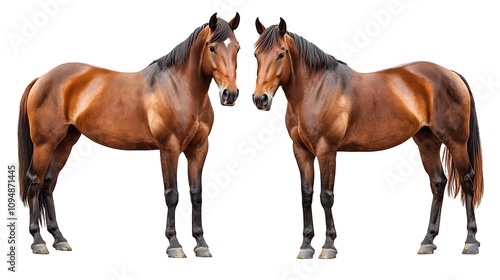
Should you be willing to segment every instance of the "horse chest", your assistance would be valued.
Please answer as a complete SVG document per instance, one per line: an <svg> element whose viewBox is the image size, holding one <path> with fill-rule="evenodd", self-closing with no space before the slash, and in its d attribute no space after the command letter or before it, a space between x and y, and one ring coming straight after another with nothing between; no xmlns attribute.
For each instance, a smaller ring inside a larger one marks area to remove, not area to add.
<svg viewBox="0 0 500 280"><path fill-rule="evenodd" d="M316 150L316 146L318 139L318 128L312 123L306 121L302 121L295 116L287 117L287 127L290 136L293 141L307 147L312 153Z"/></svg>
<svg viewBox="0 0 500 280"><path fill-rule="evenodd" d="M315 154L331 150L337 150L340 146L346 130L346 118L345 114L340 113L326 117L321 117L316 115L304 116L300 116L292 114L287 115L287 126L290 136L293 141L302 145L308 148L308 150Z"/></svg>
<svg viewBox="0 0 500 280"><path fill-rule="evenodd" d="M163 143L174 140L181 148L184 147L193 140L200 140L207 138L213 123L213 111L209 109L205 109L198 112L164 110L161 114L156 110L150 112L148 118L151 132L157 143Z"/></svg>

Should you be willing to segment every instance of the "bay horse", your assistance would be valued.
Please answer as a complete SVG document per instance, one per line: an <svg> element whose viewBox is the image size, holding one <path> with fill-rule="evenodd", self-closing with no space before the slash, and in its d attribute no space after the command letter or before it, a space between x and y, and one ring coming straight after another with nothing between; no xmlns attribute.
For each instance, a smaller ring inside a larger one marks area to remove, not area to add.
<svg viewBox="0 0 500 280"><path fill-rule="evenodd" d="M178 157L183 152L188 160L188 173L192 206L192 233L197 243L194 250L197 257L212 257L203 235L201 208L202 204L202 170L208 150L208 136L212 127L214 115L207 91L213 78L219 88L221 105L231 106L235 104L239 91L236 85L236 63L239 44L233 32L239 25L240 17L238 13L229 23L213 14L207 23L195 29L189 37L178 45L168 54L154 61L143 70L135 73L123 73L78 63L69 63L58 66L29 84L21 99L18 129L19 152L20 194L24 204L29 206L30 215L29 230L33 237L32 252L36 254L49 254L46 245L40 234L40 225L45 220L47 228L54 238L53 246L56 250L71 251L71 247L61 233L57 223L53 195L58 175L68 159L72 147L83 134L93 141L108 147L125 150L159 150L164 184L164 195L168 209L165 234L170 242L166 252L169 257L186 257L177 239L175 225L175 212L178 201L177 176Z"/></svg>
<svg viewBox="0 0 500 280"><path fill-rule="evenodd" d="M479 204L483 193L482 156L475 103L469 86L462 75L429 62L415 62L371 73L358 73L302 37L287 31L286 22L281 18L279 24L265 28L257 18L255 23L257 31L260 35L255 45L255 54L258 64L256 84L253 101L258 109L270 110L273 98L278 88L282 87L288 102L285 119L288 132L293 142L293 151L300 171L303 214L303 241L298 258L311 258L315 252L311 244L314 233L311 206L313 196L314 160L318 159L321 181L320 201L324 209L326 220L326 239L319 258L335 258L338 253L333 243L337 235L331 209L334 202L334 185L337 151L379 151L399 145L411 137L417 144L425 170L429 176L433 196L428 229L419 249L418 254L432 254L437 247L432 243L438 233L443 196L448 183L448 194L456 196L460 193L466 208L467 224L467 235L463 254L478 254L480 245L475 236L477 229L474 210ZM449 176L445 175L440 156L440 147L445 144L444 158Z"/></svg>

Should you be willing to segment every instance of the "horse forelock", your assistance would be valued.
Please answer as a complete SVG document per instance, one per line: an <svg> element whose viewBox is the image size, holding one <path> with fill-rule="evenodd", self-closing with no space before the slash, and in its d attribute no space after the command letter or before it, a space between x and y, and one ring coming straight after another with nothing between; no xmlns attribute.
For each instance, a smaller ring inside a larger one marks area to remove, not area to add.
<svg viewBox="0 0 500 280"><path fill-rule="evenodd" d="M217 25L210 39L210 42L223 42L229 38L232 31L232 30L228 22L220 18L218 18Z"/></svg>
<svg viewBox="0 0 500 280"><path fill-rule="evenodd" d="M264 52L268 51L277 44L279 43L279 40L280 36L278 31L278 27L277 25L273 25L271 26L270 26L266 29L264 31L260 36L255 44L255 48L257 52Z"/></svg>

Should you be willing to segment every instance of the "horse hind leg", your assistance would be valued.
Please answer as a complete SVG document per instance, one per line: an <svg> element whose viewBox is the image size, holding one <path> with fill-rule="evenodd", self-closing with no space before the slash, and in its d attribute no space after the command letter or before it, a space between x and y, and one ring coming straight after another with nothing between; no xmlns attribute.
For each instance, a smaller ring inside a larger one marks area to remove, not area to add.
<svg viewBox="0 0 500 280"><path fill-rule="evenodd" d="M42 194L43 187L47 185L51 179L45 181L45 175L48 169L52 155L55 149L55 145L47 144L42 145L34 145L31 163L26 175L27 187L27 193L30 216L29 230L34 239L31 246L33 254L48 254L49 252L43 239L40 233L40 224L43 223L43 215L45 211L45 198Z"/></svg>
<svg viewBox="0 0 500 280"><path fill-rule="evenodd" d="M57 168L57 160L60 156L61 152L60 145L66 138L68 134L68 127L58 130L60 137L45 138L38 135L34 135L33 152L31 162L26 175L27 187L27 201L30 212L30 217L29 230L34 240L31 247L34 254L48 254L49 252L43 239L40 233L40 226L45 220L50 231L57 232L56 227L54 227L55 215L53 204L52 193L60 168ZM50 141L38 142L37 139L50 139ZM54 155L57 157L54 162Z"/></svg>
<svg viewBox="0 0 500 280"><path fill-rule="evenodd" d="M453 160L454 168L458 174L458 177L466 209L467 223L467 237L465 242L465 246L462 253L465 254L478 254L480 243L476 238L477 226L476 222L473 202L474 196L474 184L475 174L473 169L471 166L467 150L467 143L459 144L453 143L448 145L447 146Z"/></svg>
<svg viewBox="0 0 500 280"><path fill-rule="evenodd" d="M45 177L45 184L42 190L42 195L44 199L46 210L46 220L47 230L51 233L54 238L53 246L56 250L63 251L72 251L72 249L62 234L57 223L53 194L59 173L64 166L70 154L72 148L82 134L72 126L68 130L66 137L61 142L56 149L52 157L51 163Z"/></svg>
<svg viewBox="0 0 500 280"><path fill-rule="evenodd" d="M429 177L431 189L433 195L429 223L427 232L421 244L418 254L432 254L437 247L432 243L439 232L442 205L445 188L447 183L447 179L444 173L440 157L440 148L442 144L441 142L434 134L431 130L426 127L420 130L413 138L418 146L424 168Z"/></svg>

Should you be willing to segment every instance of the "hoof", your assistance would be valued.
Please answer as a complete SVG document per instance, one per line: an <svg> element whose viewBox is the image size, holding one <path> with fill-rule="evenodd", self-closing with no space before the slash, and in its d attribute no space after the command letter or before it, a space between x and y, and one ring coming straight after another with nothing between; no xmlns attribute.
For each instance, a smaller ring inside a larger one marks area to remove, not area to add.
<svg viewBox="0 0 500 280"><path fill-rule="evenodd" d="M49 252L46 246L46 244L34 244L30 247L32 248L32 253L35 254L49 254Z"/></svg>
<svg viewBox="0 0 500 280"><path fill-rule="evenodd" d="M479 248L480 244L478 243L466 243L464 248L462 254L473 255L478 254L479 252Z"/></svg>
<svg viewBox="0 0 500 280"><path fill-rule="evenodd" d="M72 249L69 245L68 242L60 242L53 245L53 246L56 250L61 251L72 251Z"/></svg>
<svg viewBox="0 0 500 280"><path fill-rule="evenodd" d="M434 252L437 248L434 244L422 244L418 252L418 254L433 254Z"/></svg>
<svg viewBox="0 0 500 280"><path fill-rule="evenodd" d="M186 258L186 256L181 247L177 248L170 248L166 250L168 257L173 258Z"/></svg>
<svg viewBox="0 0 500 280"><path fill-rule="evenodd" d="M328 248L323 248L321 253L320 254L318 258L321 259L331 259L336 258L337 251L336 249Z"/></svg>
<svg viewBox="0 0 500 280"><path fill-rule="evenodd" d="M298 253L297 259L310 259L312 258L315 251L314 249L301 249L299 255Z"/></svg>
<svg viewBox="0 0 500 280"><path fill-rule="evenodd" d="M212 257L212 256L208 248L209 247L198 247L194 249L194 251L196 255L196 257L200 257L207 258Z"/></svg>

